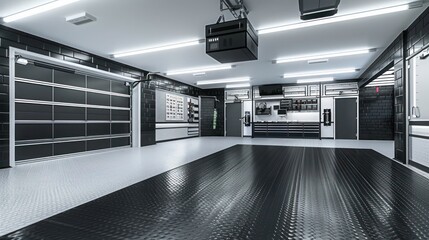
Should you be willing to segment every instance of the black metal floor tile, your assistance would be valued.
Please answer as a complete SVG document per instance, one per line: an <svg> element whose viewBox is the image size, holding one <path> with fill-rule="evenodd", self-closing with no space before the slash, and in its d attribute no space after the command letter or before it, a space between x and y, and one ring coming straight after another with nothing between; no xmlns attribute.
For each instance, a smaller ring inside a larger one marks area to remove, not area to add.
<svg viewBox="0 0 429 240"><path fill-rule="evenodd" d="M429 180L371 150L304 148L269 146L258 146L238 145L149 179L2 237L3 239L185 239L429 239Z"/></svg>

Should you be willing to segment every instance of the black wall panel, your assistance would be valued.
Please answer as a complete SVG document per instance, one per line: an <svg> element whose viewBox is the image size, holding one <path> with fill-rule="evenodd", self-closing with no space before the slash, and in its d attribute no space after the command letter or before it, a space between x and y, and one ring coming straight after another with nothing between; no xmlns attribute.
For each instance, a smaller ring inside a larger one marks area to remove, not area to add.
<svg viewBox="0 0 429 240"><path fill-rule="evenodd" d="M9 124L0 124L0 137L1 141L3 141L7 140L7 138L9 135Z"/></svg>
<svg viewBox="0 0 429 240"><path fill-rule="evenodd" d="M80 142L74 142L62 143L58 143L54 144L54 155L58 155L67 154L77 153L86 151L86 142L84 141Z"/></svg>
<svg viewBox="0 0 429 240"><path fill-rule="evenodd" d="M125 86L125 84L121 82L112 82L111 85L111 91L115 93L126 94L130 94L129 88Z"/></svg>
<svg viewBox="0 0 429 240"><path fill-rule="evenodd" d="M16 93L15 98L18 99L34 100L47 101L52 101L52 94L53 88L48 86L43 86L24 83L18 82L15 83Z"/></svg>
<svg viewBox="0 0 429 240"><path fill-rule="evenodd" d="M360 102L359 106L360 116L360 139L365 140L394 140L394 86L384 86L379 88L379 92L376 91L376 87L362 88L360 91Z"/></svg>
<svg viewBox="0 0 429 240"><path fill-rule="evenodd" d="M155 82L143 82L141 88L142 93L141 104L141 146L145 146L152 145L156 144L156 137L155 133L156 129L156 111L155 88Z"/></svg>
<svg viewBox="0 0 429 240"><path fill-rule="evenodd" d="M81 104L85 104L86 101L85 92L67 89L57 88L55 88L54 91L54 100L55 102L72 103Z"/></svg>
<svg viewBox="0 0 429 240"><path fill-rule="evenodd" d="M51 82L53 81L52 77L53 73L52 70L42 67L35 66L30 64L25 66L24 65L16 64L15 71L15 76L17 77L36 80L40 81Z"/></svg>
<svg viewBox="0 0 429 240"><path fill-rule="evenodd" d="M88 120L106 121L109 121L110 119L110 109L98 109L88 108L87 110L87 114Z"/></svg>
<svg viewBox="0 0 429 240"><path fill-rule="evenodd" d="M120 147L130 145L130 138L113 138L111 141L112 147Z"/></svg>
<svg viewBox="0 0 429 240"><path fill-rule="evenodd" d="M111 117L112 121L130 121L130 113L129 111L117 110L112 110L111 113Z"/></svg>
<svg viewBox="0 0 429 240"><path fill-rule="evenodd" d="M44 144L40 145L22 146L16 147L16 153L15 155L16 161L39 158L52 156L53 152L53 144Z"/></svg>
<svg viewBox="0 0 429 240"><path fill-rule="evenodd" d="M110 96L104 94L90 93L91 92L87 93L87 101L89 105L95 105L106 106L110 106Z"/></svg>
<svg viewBox="0 0 429 240"><path fill-rule="evenodd" d="M15 119L18 120L53 120L53 107L48 105L26 104L17 103L15 106Z"/></svg>
<svg viewBox="0 0 429 240"><path fill-rule="evenodd" d="M112 106L116 107L129 108L130 108L130 98L121 97L115 96L110 97L112 98Z"/></svg>
<svg viewBox="0 0 429 240"><path fill-rule="evenodd" d="M106 81L105 79L96 78L92 77L88 77L88 83L87 87L92 89L105 91L109 92L110 90L110 81Z"/></svg>
<svg viewBox="0 0 429 240"><path fill-rule="evenodd" d="M103 139L101 140L95 140L87 141L87 149L88 151L104 149L109 148L111 143L110 144L111 140L109 139Z"/></svg>
<svg viewBox="0 0 429 240"><path fill-rule="evenodd" d="M224 136L224 89L213 89L204 91L204 96L215 96L213 97L203 97L201 100L201 111L200 116L201 132L201 136ZM217 114L216 127L217 128L213 129L213 125L214 109L217 109ZM219 101L215 101L215 97L217 100Z"/></svg>
<svg viewBox="0 0 429 240"><path fill-rule="evenodd" d="M52 139L52 124L16 124L15 133L15 137L17 141L26 140L48 139Z"/></svg>
<svg viewBox="0 0 429 240"><path fill-rule="evenodd" d="M128 123L112 123L111 126L112 134L125 134L130 132L130 124Z"/></svg>
<svg viewBox="0 0 429 240"><path fill-rule="evenodd" d="M75 74L61 71L55 70L54 71L54 82L60 84L68 85L73 86L85 88L86 86L86 79L84 75Z"/></svg>
<svg viewBox="0 0 429 240"><path fill-rule="evenodd" d="M80 137L85 136L86 132L86 125L84 124L55 124L54 129L54 138L63 138L76 137Z"/></svg>
<svg viewBox="0 0 429 240"><path fill-rule="evenodd" d="M75 107L55 106L54 107L54 111L55 119L58 120L78 120L82 121L86 119L85 114L85 108Z"/></svg>
<svg viewBox="0 0 429 240"><path fill-rule="evenodd" d="M110 124L108 123L102 124L87 124L87 132L88 136L93 136L106 135L110 135Z"/></svg>

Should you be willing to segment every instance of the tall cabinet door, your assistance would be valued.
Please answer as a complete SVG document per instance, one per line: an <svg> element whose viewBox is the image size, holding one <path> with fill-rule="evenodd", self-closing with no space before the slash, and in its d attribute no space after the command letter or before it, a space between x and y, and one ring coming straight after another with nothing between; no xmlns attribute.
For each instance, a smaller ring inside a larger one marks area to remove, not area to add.
<svg viewBox="0 0 429 240"><path fill-rule="evenodd" d="M408 156L409 164L421 169L425 171L429 171L429 156L428 152L429 144L429 71L429 58L425 58L422 54L418 54L409 61L409 67L408 71L409 77L409 109L408 148ZM429 50L425 50L427 53Z"/></svg>
<svg viewBox="0 0 429 240"><path fill-rule="evenodd" d="M413 58L410 62L411 66L410 71L410 75L411 85L410 83L411 97L411 119L420 120L424 120L429 121L429 93L428 95L429 87L429 58L422 59L418 56Z"/></svg>
<svg viewBox="0 0 429 240"><path fill-rule="evenodd" d="M357 140L357 98L339 98L335 100L335 131L336 139L348 139Z"/></svg>
<svg viewBox="0 0 429 240"><path fill-rule="evenodd" d="M226 105L226 135L229 137L242 137L242 119L241 121L242 115L242 103L229 103L227 104Z"/></svg>

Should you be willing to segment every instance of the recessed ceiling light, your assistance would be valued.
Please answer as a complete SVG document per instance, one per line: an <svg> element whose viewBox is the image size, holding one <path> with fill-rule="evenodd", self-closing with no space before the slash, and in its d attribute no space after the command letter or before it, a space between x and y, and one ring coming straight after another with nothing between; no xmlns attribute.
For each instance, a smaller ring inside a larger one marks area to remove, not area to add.
<svg viewBox="0 0 429 240"><path fill-rule="evenodd" d="M346 68L342 69L336 69L320 71L308 72L294 73L288 74L284 74L283 78L291 78L304 77L319 76L336 74L351 73L359 71L358 69L354 68Z"/></svg>
<svg viewBox="0 0 429 240"><path fill-rule="evenodd" d="M50 2L46 4L41 5L10 15L6 17L2 18L3 22L8 23L21 19L35 15L64 6L78 1L80 0L58 0L56 1Z"/></svg>
<svg viewBox="0 0 429 240"><path fill-rule="evenodd" d="M327 78L323 78L307 79L303 79L297 80L298 85L299 84L306 83L312 83L323 82L327 82L334 81L334 78L333 77L329 77Z"/></svg>
<svg viewBox="0 0 429 240"><path fill-rule="evenodd" d="M363 49L346 51L342 52L328 53L317 55L299 56L286 58L275 60L273 62L274 64L278 64L294 62L307 61L312 61L323 60L331 58L346 56L350 56L364 54L372 52L374 52L378 49L374 48L372 49Z"/></svg>
<svg viewBox="0 0 429 240"><path fill-rule="evenodd" d="M221 65L219 66L215 66L199 68L188 69L180 70L169 71L165 74L168 76L176 75L189 74L198 73L215 71L232 69L235 66L231 65Z"/></svg>
<svg viewBox="0 0 429 240"><path fill-rule="evenodd" d="M202 43L205 41L203 40L193 40L191 41L183 42L166 45L148 48L132 51L122 53L118 53L111 55L115 58L118 58L130 56L143 54L148 53L163 51L167 50L180 48L197 45Z"/></svg>
<svg viewBox="0 0 429 240"><path fill-rule="evenodd" d="M227 83L244 82L248 82L252 79L249 77L242 77L238 78L233 78L223 79L213 80L199 81L198 80L197 85L205 85L222 84Z"/></svg>
<svg viewBox="0 0 429 240"><path fill-rule="evenodd" d="M226 89L241 88L247 88L251 86L251 84L250 83L246 83L244 84L230 84L226 85Z"/></svg>
<svg viewBox="0 0 429 240"><path fill-rule="evenodd" d="M413 8L421 7L424 3L421 1L414 2L397 6L389 7L373 10L351 14L335 17L326 18L319 20L309 21L300 23L264 28L258 30L258 34L262 35L263 34L273 33L276 32L285 31L303 28L321 25L358 19L374 16L382 15L392 13L404 11Z"/></svg>

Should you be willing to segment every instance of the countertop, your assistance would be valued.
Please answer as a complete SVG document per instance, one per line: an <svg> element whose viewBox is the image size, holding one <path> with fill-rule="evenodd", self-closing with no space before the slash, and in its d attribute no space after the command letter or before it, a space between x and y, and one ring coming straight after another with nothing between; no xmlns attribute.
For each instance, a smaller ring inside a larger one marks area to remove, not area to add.
<svg viewBox="0 0 429 240"><path fill-rule="evenodd" d="M254 123L318 123L318 121L316 120L285 120L283 121L258 121Z"/></svg>

